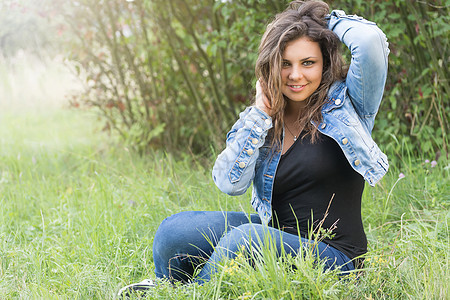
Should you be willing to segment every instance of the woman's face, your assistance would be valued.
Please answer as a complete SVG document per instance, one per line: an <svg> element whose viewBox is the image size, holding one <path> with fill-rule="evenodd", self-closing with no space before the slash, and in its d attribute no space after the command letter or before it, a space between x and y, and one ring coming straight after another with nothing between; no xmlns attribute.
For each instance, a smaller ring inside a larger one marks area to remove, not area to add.
<svg viewBox="0 0 450 300"><path fill-rule="evenodd" d="M302 37L288 43L282 55L282 69L281 73L282 81L282 93L289 99L297 102L306 100L320 85L322 77L323 59L319 44L310 40L306 37Z"/></svg>

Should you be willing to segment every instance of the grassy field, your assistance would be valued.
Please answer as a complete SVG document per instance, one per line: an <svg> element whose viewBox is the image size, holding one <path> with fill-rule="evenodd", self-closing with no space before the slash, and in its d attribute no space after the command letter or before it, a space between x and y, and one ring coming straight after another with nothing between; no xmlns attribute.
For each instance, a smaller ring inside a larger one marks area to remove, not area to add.
<svg viewBox="0 0 450 300"><path fill-rule="evenodd" d="M211 160L195 158L191 156L176 160L170 155L160 152L138 157L100 129L101 125L93 113L52 106L15 109L4 105L0 115L0 299L112 299L119 288L130 283L153 277L152 240L158 225L166 217L182 210L237 210L253 212L249 202L250 193L239 197L229 197L219 192L210 178ZM248 266L243 259L227 262L212 281L202 286L192 285L174 287L162 283L148 299L424 299L449 299L449 230L450 204L449 161L442 157L435 164L431 155L412 153L405 147L402 159L375 188L366 187L363 197L363 219L369 242L366 269L362 275L352 274L345 280L337 280L337 273L321 271L313 265L312 258L301 259L288 257L274 260L270 249L263 251L264 263L257 261L254 268ZM287 268L294 264L298 269Z"/></svg>

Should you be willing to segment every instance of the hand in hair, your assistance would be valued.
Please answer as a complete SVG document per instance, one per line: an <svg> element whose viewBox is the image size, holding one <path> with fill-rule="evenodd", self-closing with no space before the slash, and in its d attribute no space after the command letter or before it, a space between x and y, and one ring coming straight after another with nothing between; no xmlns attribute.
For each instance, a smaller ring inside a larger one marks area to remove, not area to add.
<svg viewBox="0 0 450 300"><path fill-rule="evenodd" d="M272 107L270 102L264 93L263 93L261 85L259 79L256 84L256 91L255 106L265 112L269 115Z"/></svg>

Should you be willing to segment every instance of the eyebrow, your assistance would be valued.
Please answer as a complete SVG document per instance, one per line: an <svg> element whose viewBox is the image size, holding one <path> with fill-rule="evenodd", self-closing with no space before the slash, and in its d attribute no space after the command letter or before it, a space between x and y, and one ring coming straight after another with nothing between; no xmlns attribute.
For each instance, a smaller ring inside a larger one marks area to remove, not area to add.
<svg viewBox="0 0 450 300"><path fill-rule="evenodd" d="M308 56L310 57L307 57L299 60L302 61L306 61L310 59L316 59L316 57L312 56ZM287 59L283 58L283 61L290 61Z"/></svg>

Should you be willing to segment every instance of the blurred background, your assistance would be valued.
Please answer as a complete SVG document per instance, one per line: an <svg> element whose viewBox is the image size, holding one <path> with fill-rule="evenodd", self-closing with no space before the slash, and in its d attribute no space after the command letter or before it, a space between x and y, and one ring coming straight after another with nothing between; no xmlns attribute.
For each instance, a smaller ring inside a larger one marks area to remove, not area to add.
<svg viewBox="0 0 450 300"><path fill-rule="evenodd" d="M290 1L267 0L77 0L1 0L0 5L0 109L43 110L55 107L96 111L104 130L119 137L122 143L142 154L154 149L161 149L173 153L192 153L206 156L223 147L225 134L236 119L239 112L252 102L254 91L254 65L261 36L273 15L284 9ZM449 106L449 54L450 0L392 0L336 0L328 2L331 9L343 9L349 14L356 14L376 22L386 34L390 43L389 72L384 98L374 130L374 138L383 149L391 154L391 161L400 158L406 149L435 156L448 155Z"/></svg>

